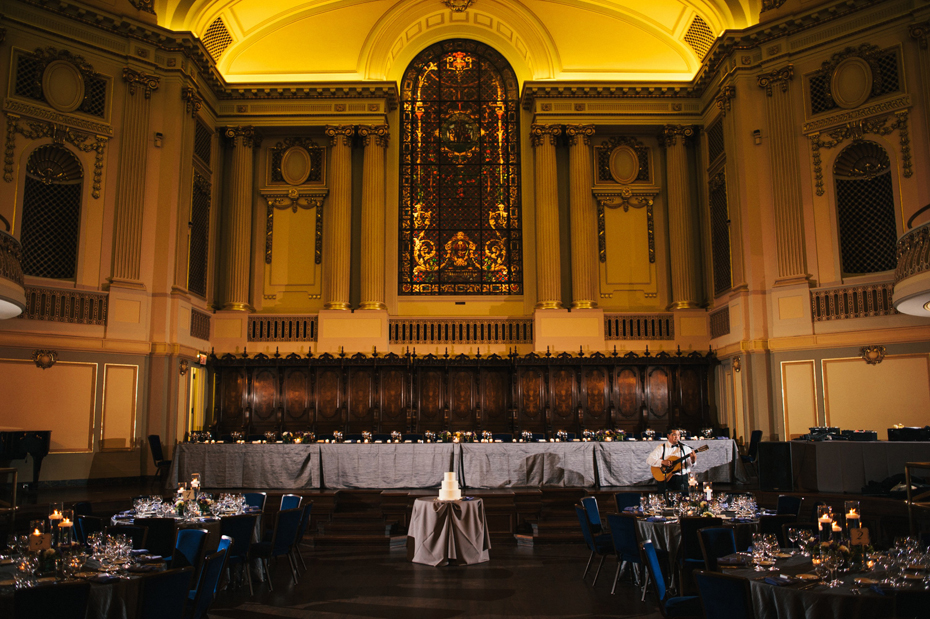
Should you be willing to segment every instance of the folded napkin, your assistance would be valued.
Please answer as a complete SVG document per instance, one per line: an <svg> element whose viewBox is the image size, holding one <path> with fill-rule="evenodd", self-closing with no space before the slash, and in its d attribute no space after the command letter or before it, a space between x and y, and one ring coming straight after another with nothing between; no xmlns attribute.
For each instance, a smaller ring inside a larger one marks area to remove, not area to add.
<svg viewBox="0 0 930 619"><path fill-rule="evenodd" d="M136 560L141 563L159 563L164 561L164 557L153 555L143 555L136 557Z"/></svg>
<svg viewBox="0 0 930 619"><path fill-rule="evenodd" d="M730 520L730 521L734 523L750 523L754 522L754 518L743 518L735 517Z"/></svg>
<svg viewBox="0 0 930 619"><path fill-rule="evenodd" d="M628 506L630 507L626 507L622 510L625 512L640 512L640 508L636 506Z"/></svg>
<svg viewBox="0 0 930 619"><path fill-rule="evenodd" d="M146 549L135 549L130 551L131 556L138 556L148 554L150 551Z"/></svg>
<svg viewBox="0 0 930 619"><path fill-rule="evenodd" d="M144 565L133 565L126 569L127 572L134 573L141 573L152 572L158 570L159 566L151 564Z"/></svg>
<svg viewBox="0 0 930 619"><path fill-rule="evenodd" d="M775 577L766 577L764 580L765 583L776 586L782 586L794 584L801 581L800 579L782 575Z"/></svg>
<svg viewBox="0 0 930 619"><path fill-rule="evenodd" d="M647 522L662 523L667 521L668 519L664 517L658 516L651 516L646 519Z"/></svg>
<svg viewBox="0 0 930 619"><path fill-rule="evenodd" d="M105 573L101 573L93 576L87 579L88 581L98 583L109 583L120 579L115 575Z"/></svg>
<svg viewBox="0 0 930 619"><path fill-rule="evenodd" d="M718 565L735 566L742 566L746 564L746 559L742 557L736 556L729 557L722 557L717 559Z"/></svg>

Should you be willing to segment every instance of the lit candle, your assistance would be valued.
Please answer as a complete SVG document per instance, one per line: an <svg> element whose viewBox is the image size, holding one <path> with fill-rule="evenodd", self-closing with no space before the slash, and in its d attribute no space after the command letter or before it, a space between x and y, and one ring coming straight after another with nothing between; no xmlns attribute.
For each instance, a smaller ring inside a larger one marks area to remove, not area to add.
<svg viewBox="0 0 930 619"><path fill-rule="evenodd" d="M67 518L63 518L61 524L60 522L59 527L63 528L68 527L72 527L73 525L72 521Z"/></svg>
<svg viewBox="0 0 930 619"><path fill-rule="evenodd" d="M612 440L613 439L609 436L605 438L605 442L611 442Z"/></svg>
<svg viewBox="0 0 930 619"><path fill-rule="evenodd" d="M36 528L33 533L32 536L35 537L41 537L43 534L38 530L40 529Z"/></svg>
<svg viewBox="0 0 930 619"><path fill-rule="evenodd" d="M851 511L846 514L846 523L848 528L859 528L860 524L860 518L859 514L854 511Z"/></svg>
<svg viewBox="0 0 930 619"><path fill-rule="evenodd" d="M838 523L834 522L832 525L832 532L835 533L840 533L842 530Z"/></svg>

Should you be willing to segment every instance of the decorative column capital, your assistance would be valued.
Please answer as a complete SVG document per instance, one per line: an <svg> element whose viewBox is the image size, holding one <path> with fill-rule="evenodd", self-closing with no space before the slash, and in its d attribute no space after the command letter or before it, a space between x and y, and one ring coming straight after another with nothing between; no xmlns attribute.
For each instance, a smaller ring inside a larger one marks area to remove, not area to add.
<svg viewBox="0 0 930 619"><path fill-rule="evenodd" d="M184 87L181 92L182 98L186 103L187 112L191 114L192 117L196 118L200 109L202 108L203 103L203 99L193 87Z"/></svg>
<svg viewBox="0 0 930 619"><path fill-rule="evenodd" d="M562 134L562 129L561 125L545 125L533 124L531 127L531 141L533 148L543 144L543 140L548 136L550 145L556 146L557 137Z"/></svg>
<svg viewBox="0 0 930 619"><path fill-rule="evenodd" d="M594 125L566 125L565 132L570 146L575 146L578 144L585 146L590 146L591 138L595 133L595 129Z"/></svg>
<svg viewBox="0 0 930 619"><path fill-rule="evenodd" d="M780 84L781 92L787 92L789 83L794 77L793 65L789 65L772 71L763 75L758 76L758 86L766 91L767 96L771 97L773 94L773 88L776 84Z"/></svg>
<svg viewBox="0 0 930 619"><path fill-rule="evenodd" d="M659 142L667 147L673 146L677 144L677 139L679 135L682 139L682 146L689 139L695 136L696 132L696 128L692 125L665 125L660 132L658 138Z"/></svg>
<svg viewBox="0 0 930 619"><path fill-rule="evenodd" d="M736 91L734 86L730 85L731 86L724 86L715 98L716 107L720 110L722 116L726 116L726 113L731 110L731 105L730 101L736 96Z"/></svg>
<svg viewBox="0 0 930 619"><path fill-rule="evenodd" d="M921 49L928 49L928 36L930 36L930 21L926 21L919 23L913 24L908 27L909 36L917 42Z"/></svg>
<svg viewBox="0 0 930 619"><path fill-rule="evenodd" d="M352 137L354 136L356 131L355 126L351 125L343 125L339 126L327 126L324 133L331 138L331 146L336 146L341 139L343 145L350 146Z"/></svg>
<svg viewBox="0 0 930 619"><path fill-rule="evenodd" d="M357 127L357 132L361 139L363 146L368 146L374 137L374 144L383 148L387 147L389 143L390 133L390 129L388 125L376 125L372 126L366 125L361 125Z"/></svg>
<svg viewBox="0 0 930 619"><path fill-rule="evenodd" d="M263 137L259 131L253 126L227 126L224 134L227 139L227 146L231 148L235 146L237 138L241 138L243 146L250 149L259 147L262 141Z"/></svg>
<svg viewBox="0 0 930 619"><path fill-rule="evenodd" d="M146 99L150 98L152 93L157 90L160 84L160 77L140 72L126 66L123 70L123 79L128 85L128 91L130 95L134 95L137 88L141 88Z"/></svg>

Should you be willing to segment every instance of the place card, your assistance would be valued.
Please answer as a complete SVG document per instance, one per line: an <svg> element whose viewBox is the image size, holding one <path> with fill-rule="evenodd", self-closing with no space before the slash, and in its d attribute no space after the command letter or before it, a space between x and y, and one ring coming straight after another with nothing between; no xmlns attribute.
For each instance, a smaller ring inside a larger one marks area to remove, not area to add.
<svg viewBox="0 0 930 619"><path fill-rule="evenodd" d="M869 532L868 528L861 527L859 528L853 528L849 529L850 545L855 545L868 546L870 543Z"/></svg>
<svg viewBox="0 0 930 619"><path fill-rule="evenodd" d="M29 538L28 552L37 552L43 550L51 549L52 533L37 534L33 533Z"/></svg>

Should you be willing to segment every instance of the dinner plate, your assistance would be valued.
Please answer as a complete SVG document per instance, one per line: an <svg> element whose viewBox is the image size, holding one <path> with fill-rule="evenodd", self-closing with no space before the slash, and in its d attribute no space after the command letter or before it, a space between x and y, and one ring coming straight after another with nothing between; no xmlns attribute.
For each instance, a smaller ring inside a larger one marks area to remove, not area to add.
<svg viewBox="0 0 930 619"><path fill-rule="evenodd" d="M807 573L796 574L795 577L802 580L807 580L811 581L815 580L819 580L818 575Z"/></svg>
<svg viewBox="0 0 930 619"><path fill-rule="evenodd" d="M784 559L791 558L792 555L788 553L776 553L774 556L779 559Z"/></svg>
<svg viewBox="0 0 930 619"><path fill-rule="evenodd" d="M854 580L855 584L859 585L863 585L867 586L877 584L880 582L874 579L863 577L859 577Z"/></svg>
<svg viewBox="0 0 930 619"><path fill-rule="evenodd" d="M923 580L923 576L919 574L910 573L906 573L905 575L904 573L904 578L908 580Z"/></svg>

